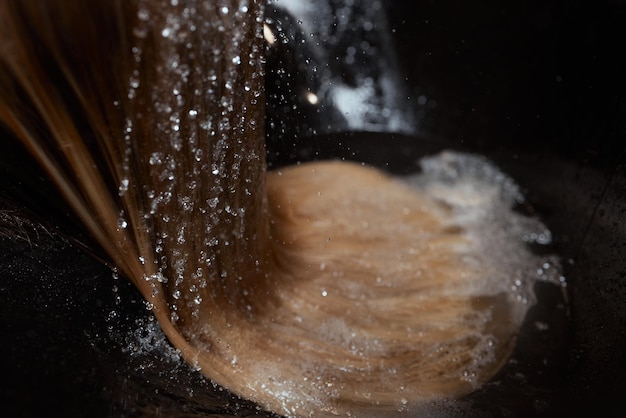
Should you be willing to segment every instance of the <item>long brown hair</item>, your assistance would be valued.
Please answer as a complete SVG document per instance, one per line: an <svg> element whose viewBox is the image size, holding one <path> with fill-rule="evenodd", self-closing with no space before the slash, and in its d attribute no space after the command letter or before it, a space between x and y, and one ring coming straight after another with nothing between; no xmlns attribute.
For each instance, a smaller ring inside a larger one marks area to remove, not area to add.
<svg viewBox="0 0 626 418"><path fill-rule="evenodd" d="M459 294L453 291L490 269L486 266L469 268L463 254L469 242L461 227L450 225L451 209L417 193L382 172L354 164L330 162L300 165L269 174L265 173L262 8L261 1L65 1L62 7L52 1L14 1L0 3L0 121L39 163L110 262L142 292L171 342L209 378L276 412L292 415L329 414L375 410L394 413L425 401L464 394L496 372L508 355L519 320L502 294ZM493 336L494 353L488 362L482 351L484 334ZM472 379L463 377L466 370L472 370Z"/></svg>

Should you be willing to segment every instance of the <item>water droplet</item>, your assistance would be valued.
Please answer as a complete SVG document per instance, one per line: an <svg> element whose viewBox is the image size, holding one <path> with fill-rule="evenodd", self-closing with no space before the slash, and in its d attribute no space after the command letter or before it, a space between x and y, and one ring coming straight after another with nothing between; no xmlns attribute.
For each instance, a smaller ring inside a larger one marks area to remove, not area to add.
<svg viewBox="0 0 626 418"><path fill-rule="evenodd" d="M207 204L208 204L210 208L215 209L219 201L217 197L213 198L212 198L208 200L207 199Z"/></svg>
<svg viewBox="0 0 626 418"><path fill-rule="evenodd" d="M143 8L141 8L140 10L139 8L137 15L140 21L148 21L150 18L150 14L148 10Z"/></svg>
<svg viewBox="0 0 626 418"><path fill-rule="evenodd" d="M276 38L270 27L266 24L264 24L263 27L263 34L264 38L269 45L271 46L275 44L276 40Z"/></svg>
<svg viewBox="0 0 626 418"><path fill-rule="evenodd" d="M150 155L149 163L150 165L154 165L161 164L162 162L162 154L159 152L155 152Z"/></svg>
<svg viewBox="0 0 626 418"><path fill-rule="evenodd" d="M129 180L127 177L120 182L119 191L119 196L123 196L128 190L129 186Z"/></svg>
<svg viewBox="0 0 626 418"><path fill-rule="evenodd" d="M313 105L314 105L318 104L319 100L318 96L314 93L309 91L306 94L306 98L309 103Z"/></svg>

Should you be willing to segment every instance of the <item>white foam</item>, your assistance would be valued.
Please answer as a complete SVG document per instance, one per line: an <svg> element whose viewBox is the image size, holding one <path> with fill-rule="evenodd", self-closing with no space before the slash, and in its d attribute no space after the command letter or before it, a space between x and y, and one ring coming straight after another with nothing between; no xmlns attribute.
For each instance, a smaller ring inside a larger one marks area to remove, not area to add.
<svg viewBox="0 0 626 418"><path fill-rule="evenodd" d="M515 204L525 202L518 185L491 162L481 156L449 151L440 154L424 158L420 162L422 173L405 178L406 182L420 192L428 195L451 209L453 215L451 225L461 227L473 244L466 248L467 256L490 266L490 274L482 276L480 280L469 282L468 292L499 294L503 292L508 294L510 300L531 305L536 299L531 287L539 279L559 284L560 266L557 258L536 255L529 248L528 243L549 244L551 235L549 229L537 218L524 215L513 210ZM540 273L541 268L546 263L554 267Z"/></svg>

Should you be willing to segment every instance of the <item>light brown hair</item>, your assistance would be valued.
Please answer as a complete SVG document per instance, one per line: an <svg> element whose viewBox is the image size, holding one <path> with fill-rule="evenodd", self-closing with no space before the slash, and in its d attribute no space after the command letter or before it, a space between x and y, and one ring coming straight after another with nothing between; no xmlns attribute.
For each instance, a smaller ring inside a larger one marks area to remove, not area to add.
<svg viewBox="0 0 626 418"><path fill-rule="evenodd" d="M355 164L331 162L306 164L267 174L265 169L264 126L262 8L260 1L64 1L62 7L53 1L15 1L0 2L0 121L41 165L104 254L143 294L172 344L209 378L275 412L293 415L398 412L425 401L462 395L494 374L509 354L517 324L504 295L463 295L453 290L485 272L486 267L469 268L462 254L470 242L459 226L450 224L450 208L422 196L380 171ZM491 360L477 366L484 335L491 335L496 345ZM470 380L462 375L469 368L477 372Z"/></svg>

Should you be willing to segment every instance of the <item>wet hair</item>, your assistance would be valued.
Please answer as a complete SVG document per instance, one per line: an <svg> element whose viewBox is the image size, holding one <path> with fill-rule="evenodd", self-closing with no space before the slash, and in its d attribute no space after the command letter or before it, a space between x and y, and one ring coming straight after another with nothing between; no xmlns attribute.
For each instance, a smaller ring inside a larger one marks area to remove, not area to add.
<svg viewBox="0 0 626 418"><path fill-rule="evenodd" d="M141 291L172 344L207 377L275 412L293 415L371 410L393 413L421 402L463 395L493 375L508 357L520 319L504 294L465 290L473 280L488 273L490 265L468 263L466 248L472 244L462 228L453 223L452 208L421 194L380 171L353 163L319 162L265 172L262 8L261 1L65 1L62 6L46 0L16 1L0 3L0 120L12 140L19 142L39 164L91 237L91 246Z"/></svg>

